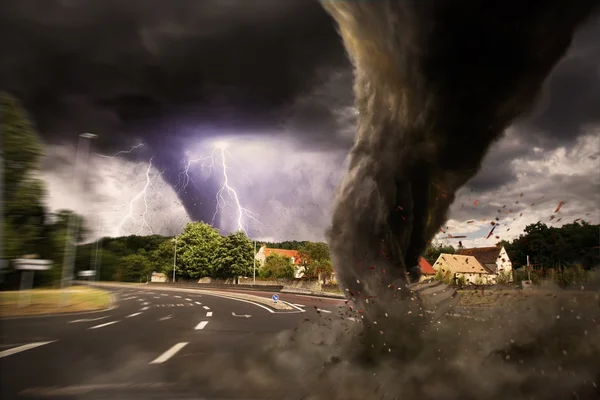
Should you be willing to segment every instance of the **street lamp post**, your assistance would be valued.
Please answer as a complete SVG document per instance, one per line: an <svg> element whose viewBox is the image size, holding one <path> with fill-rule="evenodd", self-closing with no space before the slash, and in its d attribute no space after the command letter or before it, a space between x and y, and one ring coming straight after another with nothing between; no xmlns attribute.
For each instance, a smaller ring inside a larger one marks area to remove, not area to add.
<svg viewBox="0 0 600 400"><path fill-rule="evenodd" d="M175 244L174 253L173 270L173 283L175 283L176 265L176 259L177 241L177 237L175 237L174 240Z"/></svg>
<svg viewBox="0 0 600 400"><path fill-rule="evenodd" d="M67 231L67 237L65 247L63 269L61 288L64 288L72 283L78 230L78 227L76 223L74 210L69 216ZM97 135L89 133L83 133L79 135L79 139L76 156L73 181L74 193L78 192L78 166L81 157L87 162L87 158L89 153L90 141L97 138Z"/></svg>
<svg viewBox="0 0 600 400"><path fill-rule="evenodd" d="M255 285L256 271L256 241L254 241L254 255L253 260L254 264L253 267L253 285Z"/></svg>

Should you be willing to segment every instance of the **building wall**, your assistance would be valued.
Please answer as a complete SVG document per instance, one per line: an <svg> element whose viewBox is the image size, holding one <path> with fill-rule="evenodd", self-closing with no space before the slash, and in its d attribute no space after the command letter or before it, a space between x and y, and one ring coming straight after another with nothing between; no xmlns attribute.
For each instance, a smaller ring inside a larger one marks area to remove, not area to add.
<svg viewBox="0 0 600 400"><path fill-rule="evenodd" d="M512 267L512 263L504 247L500 250L499 256L496 262L498 274L508 274L510 283L513 281Z"/></svg>
<svg viewBox="0 0 600 400"><path fill-rule="evenodd" d="M466 273L456 273L456 278L464 277L467 285L480 285L478 284L487 285L494 285L497 281L497 274L488 274Z"/></svg>

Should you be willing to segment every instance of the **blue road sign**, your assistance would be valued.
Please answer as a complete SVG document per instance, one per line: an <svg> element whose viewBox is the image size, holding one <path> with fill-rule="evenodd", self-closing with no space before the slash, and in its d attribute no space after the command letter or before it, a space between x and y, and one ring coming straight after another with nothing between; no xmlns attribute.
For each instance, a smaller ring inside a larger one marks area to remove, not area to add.
<svg viewBox="0 0 600 400"><path fill-rule="evenodd" d="M279 296L277 294L273 294L272 299L275 303L276 302L279 300Z"/></svg>

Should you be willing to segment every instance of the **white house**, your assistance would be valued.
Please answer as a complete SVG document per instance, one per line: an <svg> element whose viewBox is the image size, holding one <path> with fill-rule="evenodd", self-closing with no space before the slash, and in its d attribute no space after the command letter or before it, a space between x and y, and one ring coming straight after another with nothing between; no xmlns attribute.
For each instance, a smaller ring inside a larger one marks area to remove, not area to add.
<svg viewBox="0 0 600 400"><path fill-rule="evenodd" d="M512 264L504 247L502 246L494 246L492 247L470 248L460 249L454 254L458 255L471 256L476 258L480 263L494 274L507 277L509 282L513 282Z"/></svg>
<svg viewBox="0 0 600 400"><path fill-rule="evenodd" d="M262 245L255 255L255 258L259 267L264 265L267 257L272 254L276 254L290 258L295 270L295 278L299 278L303 277L304 273L304 268L302 265L301 258L297 250L291 250L268 248Z"/></svg>
<svg viewBox="0 0 600 400"><path fill-rule="evenodd" d="M441 253L433 266L434 270L441 273L444 278L451 280L464 278L466 285L484 285L495 284L497 281L497 275L480 263L475 257L453 254Z"/></svg>

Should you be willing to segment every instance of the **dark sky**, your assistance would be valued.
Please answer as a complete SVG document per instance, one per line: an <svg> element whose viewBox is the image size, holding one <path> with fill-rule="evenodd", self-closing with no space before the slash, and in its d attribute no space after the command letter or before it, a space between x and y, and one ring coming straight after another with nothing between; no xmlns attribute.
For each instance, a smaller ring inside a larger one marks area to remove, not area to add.
<svg viewBox="0 0 600 400"><path fill-rule="evenodd" d="M181 167L180 162L190 140L234 132L238 135L261 132L293 139L299 148L319 150L347 150L352 143L353 123L350 67L334 25L317 1L309 0L116 0L3 0L0 4L0 88L19 96L33 116L45 141L52 144L73 143L78 133L88 131L100 134L95 150L107 154L132 146L133 140L144 142L168 181L174 185ZM474 191L487 191L516 179L509 163L516 157L534 156L531 149L537 146L549 151L563 145L572 146L584 127L600 121L600 24L594 21L578 35L569 58L558 65L546 85L546 92L534 116L522 122L519 144L509 149L502 148L487 157L492 160L469 185ZM181 198L193 219L207 219L211 212L189 206L200 198L212 197L216 189L206 182L207 186Z"/></svg>

